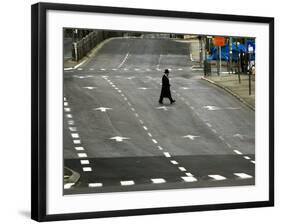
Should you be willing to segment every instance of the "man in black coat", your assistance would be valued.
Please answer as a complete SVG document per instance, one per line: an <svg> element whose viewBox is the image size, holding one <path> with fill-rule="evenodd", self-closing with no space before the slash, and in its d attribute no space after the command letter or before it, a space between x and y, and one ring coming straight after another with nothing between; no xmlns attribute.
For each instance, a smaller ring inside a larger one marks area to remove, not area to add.
<svg viewBox="0 0 281 224"><path fill-rule="evenodd" d="M163 76L162 79L162 86L161 93L159 101L160 104L163 104L163 98L169 98L171 104L175 102L175 101L171 96L170 87L168 75L169 75L169 70L167 69L166 68Z"/></svg>

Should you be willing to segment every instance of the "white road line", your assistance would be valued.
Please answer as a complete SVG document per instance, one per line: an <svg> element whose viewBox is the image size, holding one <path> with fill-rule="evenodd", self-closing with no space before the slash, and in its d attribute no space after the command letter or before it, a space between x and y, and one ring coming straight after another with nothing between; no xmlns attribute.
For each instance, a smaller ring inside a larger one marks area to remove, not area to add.
<svg viewBox="0 0 281 224"><path fill-rule="evenodd" d="M247 179L252 178L252 176L245 173L234 173L234 175L240 177L238 178Z"/></svg>
<svg viewBox="0 0 281 224"><path fill-rule="evenodd" d="M77 131L77 127L69 127L69 130L72 131Z"/></svg>
<svg viewBox="0 0 281 224"><path fill-rule="evenodd" d="M211 129L213 133L217 133L218 132L214 129Z"/></svg>
<svg viewBox="0 0 281 224"><path fill-rule="evenodd" d="M230 148L232 148L230 144L228 143L225 144Z"/></svg>
<svg viewBox="0 0 281 224"><path fill-rule="evenodd" d="M194 110L194 107L192 106L189 107L193 110Z"/></svg>
<svg viewBox="0 0 281 224"><path fill-rule="evenodd" d="M74 123L74 120L70 120L66 123L68 123L68 125L74 125L75 121Z"/></svg>
<svg viewBox="0 0 281 224"><path fill-rule="evenodd" d="M196 178L192 176L193 177L186 176L182 176L184 177L180 177L186 182L195 182L198 180Z"/></svg>
<svg viewBox="0 0 281 224"><path fill-rule="evenodd" d="M164 156L168 158L172 156L167 152L162 153L164 154Z"/></svg>
<svg viewBox="0 0 281 224"><path fill-rule="evenodd" d="M208 127L212 127L212 125L211 124L207 122L206 124Z"/></svg>
<svg viewBox="0 0 281 224"><path fill-rule="evenodd" d="M120 184L123 186L133 185L136 183L132 180L128 180L130 181L120 181Z"/></svg>
<svg viewBox="0 0 281 224"><path fill-rule="evenodd" d="M86 165L90 163L89 160L80 160L81 165Z"/></svg>
<svg viewBox="0 0 281 224"><path fill-rule="evenodd" d="M83 68L77 68L77 70L83 70Z"/></svg>
<svg viewBox="0 0 281 224"><path fill-rule="evenodd" d="M131 106L131 103L130 102L126 103L130 106Z"/></svg>
<svg viewBox="0 0 281 224"><path fill-rule="evenodd" d="M104 68L99 69L102 71L103 71L107 70Z"/></svg>
<svg viewBox="0 0 281 224"><path fill-rule="evenodd" d="M178 163L178 162L174 160L170 160L171 163L175 165L179 164Z"/></svg>
<svg viewBox="0 0 281 224"><path fill-rule="evenodd" d="M164 149L160 146L157 146L159 150L163 150Z"/></svg>
<svg viewBox="0 0 281 224"><path fill-rule="evenodd" d="M72 110L69 108L64 108L65 112L70 112Z"/></svg>
<svg viewBox="0 0 281 224"><path fill-rule="evenodd" d="M73 143L76 144L81 144L81 140L73 140Z"/></svg>
<svg viewBox="0 0 281 224"><path fill-rule="evenodd" d="M118 92L121 93L122 91L118 89Z"/></svg>
<svg viewBox="0 0 281 224"><path fill-rule="evenodd" d="M136 117L140 117L139 116L136 112L135 115Z"/></svg>
<svg viewBox="0 0 281 224"><path fill-rule="evenodd" d="M67 119L68 118L72 118L72 114L66 114Z"/></svg>
<svg viewBox="0 0 281 224"><path fill-rule="evenodd" d="M181 171L185 171L187 170L183 167L179 167L177 168Z"/></svg>
<svg viewBox="0 0 281 224"><path fill-rule="evenodd" d="M167 181L165 179L161 178L155 178L150 180L155 184L165 183Z"/></svg>
<svg viewBox="0 0 281 224"><path fill-rule="evenodd" d="M131 110L134 111L136 110L132 107Z"/></svg>
<svg viewBox="0 0 281 224"><path fill-rule="evenodd" d="M138 121L142 124L143 124L145 123L141 120Z"/></svg>
<svg viewBox="0 0 281 224"><path fill-rule="evenodd" d="M124 100L127 101L127 99L128 98L124 97Z"/></svg>
<svg viewBox="0 0 281 224"><path fill-rule="evenodd" d="M95 69L94 68L90 68L91 71Z"/></svg>
<svg viewBox="0 0 281 224"><path fill-rule="evenodd" d="M255 161L251 160L251 163L255 164Z"/></svg>
<svg viewBox="0 0 281 224"><path fill-rule="evenodd" d="M71 133L72 138L79 138L79 134L77 133Z"/></svg>
<svg viewBox="0 0 281 224"><path fill-rule="evenodd" d="M193 174L189 173L184 173L187 175L185 176L192 177L193 177Z"/></svg>
<svg viewBox="0 0 281 224"><path fill-rule="evenodd" d="M178 68L179 71L184 70L182 68Z"/></svg>
<svg viewBox="0 0 281 224"><path fill-rule="evenodd" d="M241 153L241 152L237 150L233 150L236 154L241 155L243 155L243 153Z"/></svg>
<svg viewBox="0 0 281 224"><path fill-rule="evenodd" d="M244 159L250 160L251 158L248 156L244 156Z"/></svg>
<svg viewBox="0 0 281 224"><path fill-rule="evenodd" d="M83 151L84 149L84 147L79 146L74 148L78 151Z"/></svg>
<svg viewBox="0 0 281 224"><path fill-rule="evenodd" d="M223 136L219 136L219 138L223 141L224 141L224 137Z"/></svg>
<svg viewBox="0 0 281 224"><path fill-rule="evenodd" d="M227 179L223 176L219 175L207 175L210 177L214 179L215 180L224 180Z"/></svg>
<svg viewBox="0 0 281 224"><path fill-rule="evenodd" d="M64 102L64 106L68 106L68 102Z"/></svg>
<svg viewBox="0 0 281 224"><path fill-rule="evenodd" d="M158 144L158 142L154 139L152 139L153 143Z"/></svg>
<svg viewBox="0 0 281 224"><path fill-rule="evenodd" d="M86 158L87 156L87 154L85 153L79 153L77 154L79 158Z"/></svg>
<svg viewBox="0 0 281 224"><path fill-rule="evenodd" d="M119 63L118 69L121 68L126 61L129 55L129 53L126 54L126 55L120 64Z"/></svg>
<svg viewBox="0 0 281 224"><path fill-rule="evenodd" d="M63 97L64 101L67 101L66 97Z"/></svg>
<svg viewBox="0 0 281 224"><path fill-rule="evenodd" d="M145 126L143 126L144 130L148 131L147 130L149 129Z"/></svg>
<svg viewBox="0 0 281 224"><path fill-rule="evenodd" d="M91 172L92 170L92 168L90 167L83 167L83 171L86 172Z"/></svg>
<svg viewBox="0 0 281 224"><path fill-rule="evenodd" d="M149 131L148 134L147 132L148 136L152 137L152 135Z"/></svg>
<svg viewBox="0 0 281 224"><path fill-rule="evenodd" d="M101 187L104 185L101 183L89 183L88 185L90 188L95 187Z"/></svg>
<svg viewBox="0 0 281 224"><path fill-rule="evenodd" d="M64 189L69 189L76 183L67 183L65 184L64 185Z"/></svg>

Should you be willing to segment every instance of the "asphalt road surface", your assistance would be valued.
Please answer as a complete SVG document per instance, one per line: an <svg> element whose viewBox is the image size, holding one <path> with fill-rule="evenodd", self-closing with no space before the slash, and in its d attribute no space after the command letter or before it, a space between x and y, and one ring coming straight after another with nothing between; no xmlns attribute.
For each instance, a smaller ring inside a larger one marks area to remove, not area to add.
<svg viewBox="0 0 281 224"><path fill-rule="evenodd" d="M76 183L69 183L65 185L65 194L163 189L249 185L255 184L255 113L223 90L201 80L199 75L192 68L193 63L190 58L189 43L168 39L142 38L115 38L104 44L96 54L85 63L75 69L64 69L64 166L80 174L80 180ZM169 68L172 96L177 102L171 106L168 99L164 99L164 104L160 106L158 102L161 89L161 79L165 68Z"/></svg>

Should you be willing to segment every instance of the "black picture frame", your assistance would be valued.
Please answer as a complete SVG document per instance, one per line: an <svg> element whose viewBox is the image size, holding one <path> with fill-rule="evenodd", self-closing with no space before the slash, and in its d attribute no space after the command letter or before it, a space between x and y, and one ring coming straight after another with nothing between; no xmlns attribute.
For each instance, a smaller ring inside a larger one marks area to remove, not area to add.
<svg viewBox="0 0 281 224"><path fill-rule="evenodd" d="M266 17L261 17L202 13L175 11L170 11L130 8L109 7L67 4L45 3L32 4L32 12L31 23L32 27L31 34L32 39L31 50L31 57L32 61L31 70L32 75L31 92L32 97L31 114L32 139L31 172L32 176L31 189L31 218L38 221L70 220L92 218L139 215L169 213L215 210L260 207L274 206L274 18ZM46 82L46 18L46 14L48 10L83 12L106 13L115 14L163 17L199 19L209 20L239 22L249 22L265 24L269 24L269 56L268 60L269 66L269 134L269 200L252 202L234 203L188 206L166 207L109 211L61 214L48 215L46 212L46 148L47 141L46 134L47 125Z"/></svg>

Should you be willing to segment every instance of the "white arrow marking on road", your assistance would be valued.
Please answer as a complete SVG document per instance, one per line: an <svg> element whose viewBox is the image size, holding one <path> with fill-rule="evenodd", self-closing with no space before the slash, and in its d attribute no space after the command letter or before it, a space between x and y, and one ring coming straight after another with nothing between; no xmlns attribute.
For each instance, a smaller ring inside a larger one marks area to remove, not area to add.
<svg viewBox="0 0 281 224"><path fill-rule="evenodd" d="M157 109L167 111L168 111L168 108L165 106L161 106L156 108Z"/></svg>
<svg viewBox="0 0 281 224"><path fill-rule="evenodd" d="M196 138L201 136L186 135L187 136L181 136L184 138L189 138L190 140L194 140Z"/></svg>
<svg viewBox="0 0 281 224"><path fill-rule="evenodd" d="M114 136L116 137L112 137L109 139L114 140L117 142L122 142L123 140L130 139L130 138L119 136Z"/></svg>
<svg viewBox="0 0 281 224"><path fill-rule="evenodd" d="M96 87L90 86L84 86L86 87L82 87L90 90L96 89Z"/></svg>
<svg viewBox="0 0 281 224"><path fill-rule="evenodd" d="M106 110L112 110L112 108L100 107L99 108L95 108L95 110L100 110L102 112L106 112Z"/></svg>
<svg viewBox="0 0 281 224"><path fill-rule="evenodd" d="M242 141L244 139L245 135L242 135L238 133L236 134L235 134L232 136L240 138Z"/></svg>

